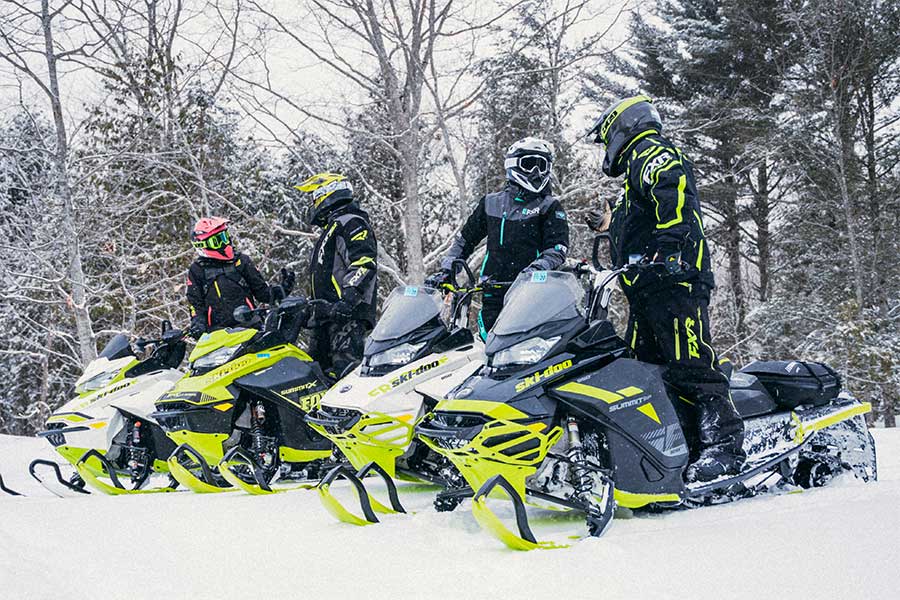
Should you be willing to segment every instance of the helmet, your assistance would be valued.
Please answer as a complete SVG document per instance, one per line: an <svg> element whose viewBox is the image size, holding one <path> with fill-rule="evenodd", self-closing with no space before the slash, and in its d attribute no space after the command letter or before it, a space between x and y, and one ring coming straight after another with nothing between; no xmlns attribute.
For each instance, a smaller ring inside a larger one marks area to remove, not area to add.
<svg viewBox="0 0 900 600"><path fill-rule="evenodd" d="M617 100L607 108L594 124L587 135L595 135L594 143L606 145L606 150L602 169L605 174L614 177L621 175L625 170L620 154L637 135L648 130L662 130L661 117L649 97L644 95Z"/></svg>
<svg viewBox="0 0 900 600"><path fill-rule="evenodd" d="M307 222L314 225L323 225L327 214L336 208L351 202L353 198L351 185L346 176L340 174L324 172L314 175L295 187L298 190L311 195L312 203L307 212Z"/></svg>
<svg viewBox="0 0 900 600"><path fill-rule="evenodd" d="M229 220L217 217L203 217L194 226L191 233L192 244L200 256L221 260L232 260L235 256L234 247L227 228Z"/></svg>
<svg viewBox="0 0 900 600"><path fill-rule="evenodd" d="M528 191L539 193L544 189L550 180L554 149L548 141L533 137L527 137L512 144L507 151L504 163L507 179Z"/></svg>

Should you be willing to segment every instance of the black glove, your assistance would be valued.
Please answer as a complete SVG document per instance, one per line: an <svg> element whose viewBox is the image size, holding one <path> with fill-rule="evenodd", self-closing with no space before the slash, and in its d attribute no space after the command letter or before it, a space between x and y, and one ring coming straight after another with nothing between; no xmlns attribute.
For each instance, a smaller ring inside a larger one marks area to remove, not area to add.
<svg viewBox="0 0 900 600"><path fill-rule="evenodd" d="M609 226L609 211L602 207L590 209L585 216L585 222L592 231L599 233L607 231Z"/></svg>
<svg viewBox="0 0 900 600"><path fill-rule="evenodd" d="M315 321L317 325L330 322L340 324L349 321L353 313L353 307L344 300L340 300L329 304L319 304L315 305L313 313Z"/></svg>
<svg viewBox="0 0 900 600"><path fill-rule="evenodd" d="M678 274L683 270L681 258L681 252L677 245L671 244L665 244L660 246L654 258L653 262L664 266L667 273L671 275Z"/></svg>
<svg viewBox="0 0 900 600"><path fill-rule="evenodd" d="M424 282L424 286L439 289L441 285L451 282L451 272L445 268L428 276Z"/></svg>
<svg viewBox="0 0 900 600"><path fill-rule="evenodd" d="M191 320L187 335L196 340L200 338L203 334L207 332L207 324L204 315L196 315Z"/></svg>
<svg viewBox="0 0 900 600"><path fill-rule="evenodd" d="M286 269L287 268L281 268L281 280L280 285L284 291L285 296L289 296L295 284L296 278L295 273Z"/></svg>

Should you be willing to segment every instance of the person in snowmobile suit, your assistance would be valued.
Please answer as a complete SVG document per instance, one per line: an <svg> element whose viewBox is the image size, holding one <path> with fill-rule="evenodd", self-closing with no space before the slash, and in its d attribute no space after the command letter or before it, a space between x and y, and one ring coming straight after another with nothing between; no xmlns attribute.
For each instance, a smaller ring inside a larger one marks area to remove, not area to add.
<svg viewBox="0 0 900 600"><path fill-rule="evenodd" d="M692 165L679 148L662 135L661 118L648 96L637 96L617 101L607 108L589 131L596 143L606 146L602 172L611 177L624 176L623 193L612 206L609 227L612 260L616 269L626 264L650 261L653 266L620 277L629 304L627 339L638 360L668 365L667 380L694 406L700 454L685 472L688 481L705 481L739 473L744 461L743 423L731 399L728 377L722 372L711 342L708 307L714 280ZM603 219L603 211L593 211L587 217L588 225L596 230Z"/></svg>
<svg viewBox="0 0 900 600"><path fill-rule="evenodd" d="M507 182L502 190L482 197L462 228L450 249L442 259L440 271L428 277L425 284L434 287L450 281L452 264L457 259L467 259L482 239L487 238L486 251L479 273L480 278L498 281L513 281L520 273L556 269L564 263L568 249L569 235L567 216L560 203L551 193L550 185L553 157L553 149L550 143L534 137L527 137L512 144L507 151L504 163ZM478 317L479 331L482 339L486 339L502 308L505 292L492 291L483 293L483 305Z"/></svg>
<svg viewBox="0 0 900 600"><path fill-rule="evenodd" d="M247 255L235 250L233 240L228 230L229 220L217 217L203 217L195 224L191 233L192 243L199 256L188 268L186 294L190 306L191 322L188 334L196 339L208 331L239 325L232 314L237 307L245 305L253 309L256 303L270 302L272 298L272 289L266 282L253 262ZM296 276L283 268L281 286L286 294L290 292Z"/></svg>
<svg viewBox="0 0 900 600"><path fill-rule="evenodd" d="M313 249L309 266L310 297L315 300L326 300L327 304L316 304L309 323L311 330L310 353L328 375L336 379L362 359L365 339L374 326L376 314L377 274L377 241L367 213L354 201L352 187L345 176L333 173L319 173L294 187L309 196L312 203L308 210L307 222L320 228L322 232Z"/></svg>

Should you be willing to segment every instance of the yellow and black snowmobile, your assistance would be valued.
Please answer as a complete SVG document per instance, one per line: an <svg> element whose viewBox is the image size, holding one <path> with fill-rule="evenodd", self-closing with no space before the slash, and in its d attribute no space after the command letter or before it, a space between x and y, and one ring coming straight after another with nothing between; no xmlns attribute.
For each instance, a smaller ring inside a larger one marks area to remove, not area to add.
<svg viewBox="0 0 900 600"><path fill-rule="evenodd" d="M294 345L301 327L306 321L311 302L299 297L289 297L268 308L239 307L234 313L239 322L249 324L264 317L261 329L250 327L227 328L202 335L190 356L189 373L157 401L155 416L170 438L179 444L167 461L173 477L187 488L200 493L241 489L254 494L271 493L289 488L271 486L276 481L306 481L320 478L325 461L332 456L332 444L303 421L307 413L317 407L330 382L310 356Z"/></svg>
<svg viewBox="0 0 900 600"><path fill-rule="evenodd" d="M401 286L394 289L385 304L384 312L367 340L362 364L334 385L322 399L321 407L306 417L310 425L333 442L344 460L323 478L319 490L324 506L339 520L359 525L377 522L376 512L385 513L406 512L399 500L394 477L412 482L438 484L446 489L439 495L438 505L449 511L472 492L450 462L414 438L414 425L435 406L427 400L447 393L482 364L484 344L467 328L470 299L481 290L464 260L454 264L468 274L468 288L459 287L455 280L440 290L428 287ZM331 492L331 483L340 478L349 480L357 493L361 516L345 507ZM363 484L366 475L381 477L386 487L388 503L379 502ZM403 488L421 490L424 486L414 485Z"/></svg>
<svg viewBox="0 0 900 600"><path fill-rule="evenodd" d="M530 524L525 504L549 509L582 511L586 516L588 534L599 537L609 526L617 506L632 509L703 505L754 495L775 487L811 487L823 485L843 472L867 481L876 478L875 449L863 417L871 407L840 391L839 377L824 365L799 361L756 362L731 375L732 396L745 422L745 449L749 458L741 474L707 483L686 485L682 476L691 454L678 412L692 408L663 380L663 367L631 359L629 350L606 317L610 293L620 271L601 270L584 265L573 272L539 272L520 276L507 295L504 307L485 345L485 367L445 396L416 428L417 436L434 451L449 458L474 490L473 513L482 526L514 550L565 546L566 540L537 541ZM511 500L515 529L509 529L487 499ZM588 299L575 274L591 277Z"/></svg>
<svg viewBox="0 0 900 600"><path fill-rule="evenodd" d="M186 351L183 333L164 321L161 338L153 340L139 339L132 345L126 335L118 334L110 340L96 359L89 364L75 386L76 397L55 411L47 420L46 427L38 436L47 439L59 455L76 469L69 478L64 477L59 463L38 458L29 465L31 475L54 494L88 493L88 487L112 495L170 491L178 484L169 478L166 460L175 446L151 416L155 401L184 375L178 368ZM46 467L52 470L56 481L45 479L38 473ZM166 478L161 486L150 485L157 474ZM147 350L147 356L139 358Z"/></svg>

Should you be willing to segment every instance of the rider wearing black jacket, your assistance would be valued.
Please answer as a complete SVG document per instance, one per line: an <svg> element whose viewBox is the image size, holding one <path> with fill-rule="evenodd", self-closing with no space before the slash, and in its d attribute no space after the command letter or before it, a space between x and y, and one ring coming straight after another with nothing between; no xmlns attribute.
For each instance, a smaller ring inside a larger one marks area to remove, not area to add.
<svg viewBox="0 0 900 600"><path fill-rule="evenodd" d="M609 228L614 266L650 261L654 265L620 278L630 306L627 340L639 360L668 365L667 379L696 410L700 449L699 458L686 470L688 480L708 481L726 474L738 474L744 461L743 424L731 400L728 379L721 370L711 340L708 305L714 282L692 165L675 145L661 135L662 124L658 113L647 96L638 96L613 103L590 130L595 142L607 146L602 171L613 178L624 174L623 193L613 206ZM595 229L599 218L594 212L587 222Z"/></svg>
<svg viewBox="0 0 900 600"><path fill-rule="evenodd" d="M377 269L377 242L366 212L354 202L350 183L342 174L322 173L311 177L295 188L310 195L313 203L308 214L308 222L321 228L321 234L314 247L310 260L310 298L328 303L317 305L310 323L312 334L310 353L330 376L337 378L350 366L361 360L366 336L373 327L376 316Z"/></svg>
<svg viewBox="0 0 900 600"><path fill-rule="evenodd" d="M429 277L425 284L435 286L448 281L454 260L468 258L481 240L487 238L485 256L478 276L498 281L513 281L521 272L556 269L564 263L569 244L568 225L565 211L549 189L553 152L548 142L534 138L525 138L512 145L507 152L505 163L508 182L501 191L484 196L469 217L450 249L441 262L441 271ZM502 308L504 293L486 292L483 298L483 307L479 315L479 331L484 340Z"/></svg>
<svg viewBox="0 0 900 600"><path fill-rule="evenodd" d="M233 315L235 308L244 305L253 309L256 303L271 302L271 289L249 257L235 250L228 229L228 220L210 216L199 220L191 231L192 243L200 256L190 265L187 276L186 296L190 305L191 319L190 335L197 338L206 331L239 325ZM282 286L289 292L294 280L293 274L283 270Z"/></svg>

